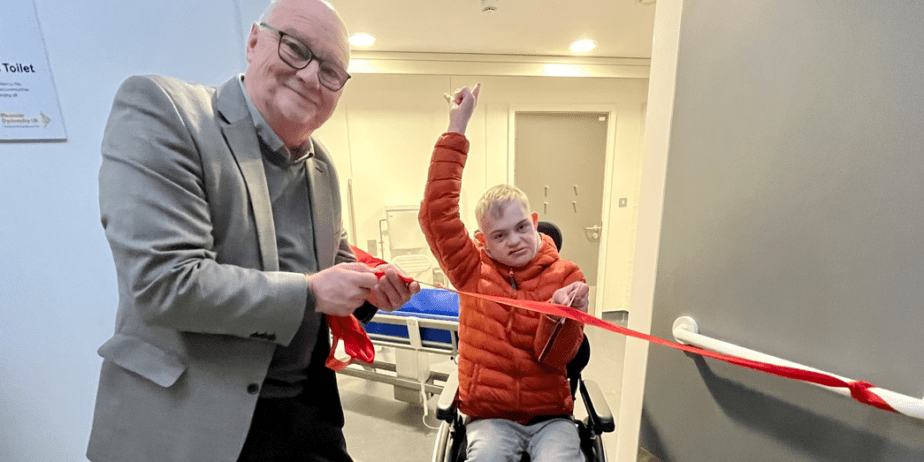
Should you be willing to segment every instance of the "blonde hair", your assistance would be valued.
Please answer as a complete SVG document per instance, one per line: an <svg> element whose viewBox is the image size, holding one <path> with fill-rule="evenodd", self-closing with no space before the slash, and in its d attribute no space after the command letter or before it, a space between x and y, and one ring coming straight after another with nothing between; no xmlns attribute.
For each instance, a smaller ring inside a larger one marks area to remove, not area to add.
<svg viewBox="0 0 924 462"><path fill-rule="evenodd" d="M478 224L482 227L482 219L486 214L499 215L502 211L501 205L510 201L514 201L518 202L523 206L524 212L529 213L530 210L528 198L524 192L515 186L507 184L499 184L488 189L481 197L475 207L475 213Z"/></svg>

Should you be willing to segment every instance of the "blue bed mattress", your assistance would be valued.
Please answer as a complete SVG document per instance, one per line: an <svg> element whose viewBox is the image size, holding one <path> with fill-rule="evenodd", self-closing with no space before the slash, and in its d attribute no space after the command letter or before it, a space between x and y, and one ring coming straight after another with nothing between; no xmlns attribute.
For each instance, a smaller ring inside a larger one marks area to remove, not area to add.
<svg viewBox="0 0 924 462"><path fill-rule="evenodd" d="M403 316L452 321L458 322L459 304L459 298L458 294L444 290L424 288L400 309L388 314ZM374 319L364 327L369 334L378 334L396 337L409 338L408 331L406 326L385 323L377 323ZM451 333L446 330L430 328L421 328L421 340L452 344Z"/></svg>

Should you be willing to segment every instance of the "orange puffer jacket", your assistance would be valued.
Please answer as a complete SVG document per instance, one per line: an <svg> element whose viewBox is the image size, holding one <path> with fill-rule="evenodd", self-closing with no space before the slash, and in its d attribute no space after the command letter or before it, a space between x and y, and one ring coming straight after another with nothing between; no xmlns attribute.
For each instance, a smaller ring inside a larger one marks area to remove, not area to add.
<svg viewBox="0 0 924 462"><path fill-rule="evenodd" d="M567 380L566 365L575 355L583 339L583 325L579 321L567 320L540 364L538 358L546 347L557 320L547 315L523 309L506 306L463 295L460 299L459 344L459 410L474 418L502 418L525 424L535 421L537 417L570 415L573 411L573 400ZM459 133L446 133L440 137L433 152L424 197L420 207L419 220L430 247L453 286L460 290L510 298L549 301L556 290L573 282L585 280L575 263L560 258L552 239L543 234L540 250L529 264L520 268L510 268L491 259L483 249L483 236L471 239L458 213L462 174L468 151L468 140Z"/></svg>

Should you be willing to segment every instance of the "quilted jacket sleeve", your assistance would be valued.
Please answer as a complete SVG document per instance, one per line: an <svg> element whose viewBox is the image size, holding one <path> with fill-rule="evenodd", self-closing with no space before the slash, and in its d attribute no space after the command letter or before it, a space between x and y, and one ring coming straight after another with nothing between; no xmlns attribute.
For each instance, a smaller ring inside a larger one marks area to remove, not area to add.
<svg viewBox="0 0 924 462"><path fill-rule="evenodd" d="M480 256L461 219L459 203L461 188L461 179L467 156L469 143L465 136L458 133L449 132L444 134L438 139L432 155L424 196L419 212L419 222L432 252L453 286L460 289L470 288L477 281Z"/></svg>

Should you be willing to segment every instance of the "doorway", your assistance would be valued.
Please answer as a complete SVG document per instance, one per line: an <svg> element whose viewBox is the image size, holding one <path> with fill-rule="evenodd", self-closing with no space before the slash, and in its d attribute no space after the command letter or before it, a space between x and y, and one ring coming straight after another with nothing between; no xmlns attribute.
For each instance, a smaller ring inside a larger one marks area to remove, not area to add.
<svg viewBox="0 0 924 462"><path fill-rule="evenodd" d="M611 128L610 111L562 112L516 111L513 115L513 183L529 196L531 209L539 214L539 219L555 223L561 230L564 237L560 256L576 263L582 270L591 289L589 299L592 314L599 314L602 310L597 306L598 282L601 278L600 252L605 248L603 231L605 198L604 189L608 139Z"/></svg>

